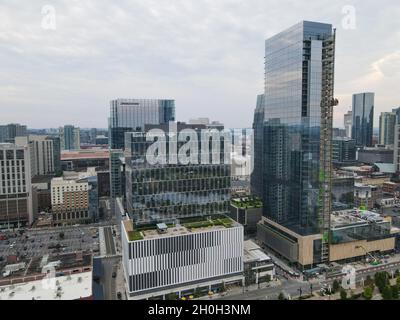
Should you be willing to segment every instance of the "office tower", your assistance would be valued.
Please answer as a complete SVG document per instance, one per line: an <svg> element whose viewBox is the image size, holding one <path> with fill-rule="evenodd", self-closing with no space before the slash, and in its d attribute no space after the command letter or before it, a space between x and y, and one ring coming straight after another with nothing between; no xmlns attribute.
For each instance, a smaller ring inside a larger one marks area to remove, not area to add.
<svg viewBox="0 0 400 320"><path fill-rule="evenodd" d="M396 119L394 131L394 146L393 163L395 166L396 171L399 172L400 170L400 149L399 151L400 145L400 138L399 140L400 132L400 107L392 109L392 112L396 114Z"/></svg>
<svg viewBox="0 0 400 320"><path fill-rule="evenodd" d="M80 129L75 127L71 125L65 125L64 127L60 127L59 130L60 139L61 143L61 149L64 150L76 150L80 149Z"/></svg>
<svg viewBox="0 0 400 320"><path fill-rule="evenodd" d="M15 140L16 145L21 146L29 145L31 164L31 172L32 178L37 176L50 175L56 174L59 170L60 166L60 150L57 144L57 138L46 136L32 135L22 137L16 137Z"/></svg>
<svg viewBox="0 0 400 320"><path fill-rule="evenodd" d="M109 134L110 161L110 182L111 198L120 197L125 194L124 178L125 174L121 170L124 166L123 153L121 156L125 146L125 133L144 129L144 124L160 124L167 123L175 120L175 104L174 100L155 99L117 99L110 102Z"/></svg>
<svg viewBox="0 0 400 320"><path fill-rule="evenodd" d="M389 146L393 146L394 142L395 127L396 121L396 113L394 112L382 112L379 119L379 144L382 145Z"/></svg>
<svg viewBox="0 0 400 320"><path fill-rule="evenodd" d="M15 137L26 136L27 134L27 128L25 125L15 124L8 124L6 125L0 125L0 143L13 143L15 139Z"/></svg>
<svg viewBox="0 0 400 320"><path fill-rule="evenodd" d="M133 132L126 134L125 156L126 168L126 194L127 210L131 220L122 221L122 257L129 296L134 299L165 295L166 291L178 297L186 290L202 287L211 288L220 287L225 282L243 282L243 227L224 215L229 212L230 188L231 179L229 161L231 144L225 145L231 132L219 131L200 124L170 123L158 125L145 125L142 132ZM155 141L166 146L156 154L164 157L164 161L153 163L146 156ZM192 142L196 150L192 149L188 154L185 148ZM141 261L154 261L154 264L145 262L144 268L137 268ZM179 156L190 157L190 161L186 162ZM154 130L165 134L157 135Z"/></svg>
<svg viewBox="0 0 400 320"><path fill-rule="evenodd" d="M148 99L117 99L110 102L109 136L111 149L124 149L125 132L129 132L133 131L142 130L145 124L158 124L167 123L175 120L175 104L174 100Z"/></svg>
<svg viewBox="0 0 400 320"><path fill-rule="evenodd" d="M344 125L346 133L346 137L351 138L352 134L352 123L353 117L352 112L351 110L344 114Z"/></svg>
<svg viewBox="0 0 400 320"><path fill-rule="evenodd" d="M332 159L334 163L340 165L345 164L350 162L351 163L356 161L356 147L355 140L354 140L350 138L336 137L337 138L333 138L332 145Z"/></svg>
<svg viewBox="0 0 400 320"><path fill-rule="evenodd" d="M337 137L341 138L345 138L346 136L346 131L345 129L337 128L333 128L332 130L332 134L333 138L337 138Z"/></svg>
<svg viewBox="0 0 400 320"><path fill-rule="evenodd" d="M331 208L331 195L332 157L331 153L332 133L332 111L337 102L333 97L335 42L335 33L330 24L304 21L266 40L265 46L265 94L258 97L253 126L255 130L255 166L252 176L252 192L263 199L264 207L264 216L259 230L265 234L260 236L267 245L291 261L304 267L329 260L329 231Z"/></svg>
<svg viewBox="0 0 400 320"><path fill-rule="evenodd" d="M53 152L54 160L53 158L54 166L54 174L58 176L62 174L61 163L61 141L59 136L50 135L52 136L48 136L47 139L52 141Z"/></svg>
<svg viewBox="0 0 400 320"><path fill-rule="evenodd" d="M6 228L17 228L29 225L33 222L32 195L30 160L30 152L28 146L17 146L13 144L6 144L0 144L0 225Z"/></svg>
<svg viewBox="0 0 400 320"><path fill-rule="evenodd" d="M369 147L373 146L373 128L374 106L374 93L364 93L354 94L353 96L352 113L353 117L352 130L352 138L356 140L356 145Z"/></svg>
<svg viewBox="0 0 400 320"><path fill-rule="evenodd" d="M109 163L110 167L110 190L111 198L114 199L118 197L123 197L124 193L124 170L120 168L123 167L125 162L123 158L124 154L123 150L110 150L110 159Z"/></svg>
<svg viewBox="0 0 400 320"><path fill-rule="evenodd" d="M202 145L205 149L200 149L195 157L197 161L186 164L176 163L170 163L155 165L149 164L146 154L149 146L153 144L153 140L146 137L151 134L150 129L160 129L167 134L159 139L167 145L166 156L168 160L173 154L172 137L177 137L170 129L168 124L160 125L144 125L144 132L136 132L127 134L126 139L127 145L125 146L126 194L127 210L131 218L137 220L169 220L174 218L227 213L229 209L231 179L229 162L230 152L222 142L225 132L221 132L221 136L217 138L219 150L215 150L209 146L205 132L212 132L204 125L191 125L179 122L170 126L176 126L176 134L180 135L189 129L193 136L192 140ZM176 141L177 151L185 143L186 141ZM204 162L202 156L206 156L208 163ZM224 162L227 156L228 161Z"/></svg>

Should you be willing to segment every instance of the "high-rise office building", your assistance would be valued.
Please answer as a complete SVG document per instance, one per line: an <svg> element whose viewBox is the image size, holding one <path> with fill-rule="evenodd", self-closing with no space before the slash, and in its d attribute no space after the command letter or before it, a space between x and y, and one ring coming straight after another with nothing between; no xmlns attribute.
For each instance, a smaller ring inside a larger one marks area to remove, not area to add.
<svg viewBox="0 0 400 320"><path fill-rule="evenodd" d="M252 178L252 192L263 199L264 207L264 218L259 230L268 236L262 236L267 245L290 260L306 267L328 259L329 230L331 207L331 193L330 189L332 172L332 108L337 102L333 97L335 42L335 33L330 24L304 21L266 40L265 47L265 93L258 98L253 127L255 131L255 160Z"/></svg>
<svg viewBox="0 0 400 320"><path fill-rule="evenodd" d="M80 149L80 129L75 127L71 125L65 125L64 127L60 127L59 130L60 139L61 145L61 149L64 150L76 150Z"/></svg>
<svg viewBox="0 0 400 320"><path fill-rule="evenodd" d="M0 143L13 143L15 139L15 137L26 136L27 134L27 128L25 125L15 124L8 124L6 125L0 125Z"/></svg>
<svg viewBox="0 0 400 320"><path fill-rule="evenodd" d="M0 146L0 225L6 228L16 228L31 224L33 221L32 194L30 160L30 151L28 146L16 146L15 144L1 143Z"/></svg>
<svg viewBox="0 0 400 320"><path fill-rule="evenodd" d="M31 171L32 177L47 175L52 175L58 173L61 165L60 161L60 157L59 138L55 137L33 135L21 137L16 137L15 140L16 145L21 146L29 145L31 164Z"/></svg>
<svg viewBox="0 0 400 320"><path fill-rule="evenodd" d="M361 93L355 94L353 96L352 113L353 117L352 130L352 137L356 142L356 146L364 146L369 147L373 146L373 129L374 107L374 93L369 92L365 93Z"/></svg>
<svg viewBox="0 0 400 320"><path fill-rule="evenodd" d="M230 164L225 162L225 157L230 157L230 150L225 150L222 140L218 142L218 150L210 149L204 132L212 132L204 125L191 125L183 123L176 123L176 131L178 135L186 130L190 130L194 136L190 138L206 148L200 150L195 156L198 161L186 164L172 163L153 165L148 163L146 155L149 147L153 142L147 139L147 135L151 129L160 129L167 134L163 138L167 146L171 145L169 125L144 125L144 132L136 132L127 134L125 151L126 173L126 194L127 210L131 218L138 220L170 220L174 218L215 214L223 214L228 212L229 208L231 177ZM202 156L208 154L216 157L207 164L202 161ZM174 151L167 147L166 154L167 160ZM186 141L176 141L177 149L186 143Z"/></svg>
<svg viewBox="0 0 400 320"><path fill-rule="evenodd" d="M394 112L382 112L379 119L379 145L392 146L394 143L395 126L396 122L396 113Z"/></svg>
<svg viewBox="0 0 400 320"><path fill-rule="evenodd" d="M174 100L154 99L117 99L110 102L109 135L111 149L124 149L125 132L138 131L142 130L145 124L158 124L167 123L175 120L175 104Z"/></svg>
<svg viewBox="0 0 400 320"><path fill-rule="evenodd" d="M332 159L334 163L339 165L343 165L347 163L351 163L356 161L356 147L355 140L354 140L350 138L336 137L337 138L333 138L332 145Z"/></svg>
<svg viewBox="0 0 400 320"><path fill-rule="evenodd" d="M351 138L352 134L352 125L353 117L352 112L351 110L344 114L344 125L346 133L346 137Z"/></svg>
<svg viewBox="0 0 400 320"><path fill-rule="evenodd" d="M400 138L399 140L400 134L400 107L392 109L392 112L396 114L396 121L394 131L394 149L393 162L395 166L397 172L400 172Z"/></svg>
<svg viewBox="0 0 400 320"><path fill-rule="evenodd" d="M226 216L229 210L231 176L230 171L230 144L225 144L230 133L202 124L187 124L178 122L158 125L145 125L142 132L133 132L126 135L125 157L126 175L126 195L127 211L131 219L122 222L122 257L129 295L134 299L165 295L166 291L179 297L183 291L206 286L209 290L226 282L243 282L243 227ZM155 141L166 146L156 152L157 156L164 156L166 161L152 163L148 157L148 152ZM147 265L143 268L138 268L141 260ZM162 262L162 256L168 256L168 259ZM157 135L154 130L165 134ZM154 260L155 264L145 262ZM194 149L185 149L190 145Z"/></svg>
<svg viewBox="0 0 400 320"><path fill-rule="evenodd" d="M117 99L110 102L109 134L108 133L110 153L110 184L111 198L120 197L125 194L124 173L120 171L124 166L122 159L125 146L125 133L139 130L143 130L145 124L161 124L170 122L175 120L175 104L174 100L156 99Z"/></svg>

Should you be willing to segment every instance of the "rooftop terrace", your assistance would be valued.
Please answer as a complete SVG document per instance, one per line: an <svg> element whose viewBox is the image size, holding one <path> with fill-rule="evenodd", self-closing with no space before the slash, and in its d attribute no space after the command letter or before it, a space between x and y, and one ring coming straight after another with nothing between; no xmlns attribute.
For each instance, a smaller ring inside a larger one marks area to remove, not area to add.
<svg viewBox="0 0 400 320"><path fill-rule="evenodd" d="M337 228L351 226L363 225L374 222L379 223L386 221L380 214L373 212L365 210L353 209L349 209L351 210L334 211L331 216L331 225L333 228Z"/></svg>
<svg viewBox="0 0 400 320"><path fill-rule="evenodd" d="M127 233L129 241L135 241L147 239L151 239L188 234L221 229L230 228L238 224L228 217L223 215L213 215L211 216L204 216L183 218L171 223L166 223L166 229L161 230L157 227L157 223L135 225L132 220L126 220L123 222L125 230Z"/></svg>
<svg viewBox="0 0 400 320"><path fill-rule="evenodd" d="M260 198L252 196L247 196L249 197L233 198L231 201L231 205L232 205L238 208L243 209L260 208L263 206L262 201Z"/></svg>

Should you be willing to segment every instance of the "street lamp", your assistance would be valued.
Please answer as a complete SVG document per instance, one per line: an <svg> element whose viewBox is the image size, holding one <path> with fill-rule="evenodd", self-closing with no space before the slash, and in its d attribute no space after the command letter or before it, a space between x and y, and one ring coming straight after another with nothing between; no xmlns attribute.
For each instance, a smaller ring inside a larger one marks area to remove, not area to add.
<svg viewBox="0 0 400 320"><path fill-rule="evenodd" d="M301 287L298 289L299 293L299 298L301 298L302 294L302 288Z"/></svg>

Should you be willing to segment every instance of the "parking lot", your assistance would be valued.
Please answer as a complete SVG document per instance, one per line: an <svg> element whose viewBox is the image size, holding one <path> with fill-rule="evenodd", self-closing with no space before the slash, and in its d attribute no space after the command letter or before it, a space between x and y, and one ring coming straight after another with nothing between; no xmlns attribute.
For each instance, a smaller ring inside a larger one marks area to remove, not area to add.
<svg viewBox="0 0 400 320"><path fill-rule="evenodd" d="M16 255L23 259L28 259L34 257L43 256L44 254L57 253L65 253L79 251L92 251L95 256L99 251L98 227L88 226L71 226L67 227L48 229L34 229L26 230L22 235L18 232L0 232L8 237L6 240L0 240L0 257L5 258L11 255Z"/></svg>

